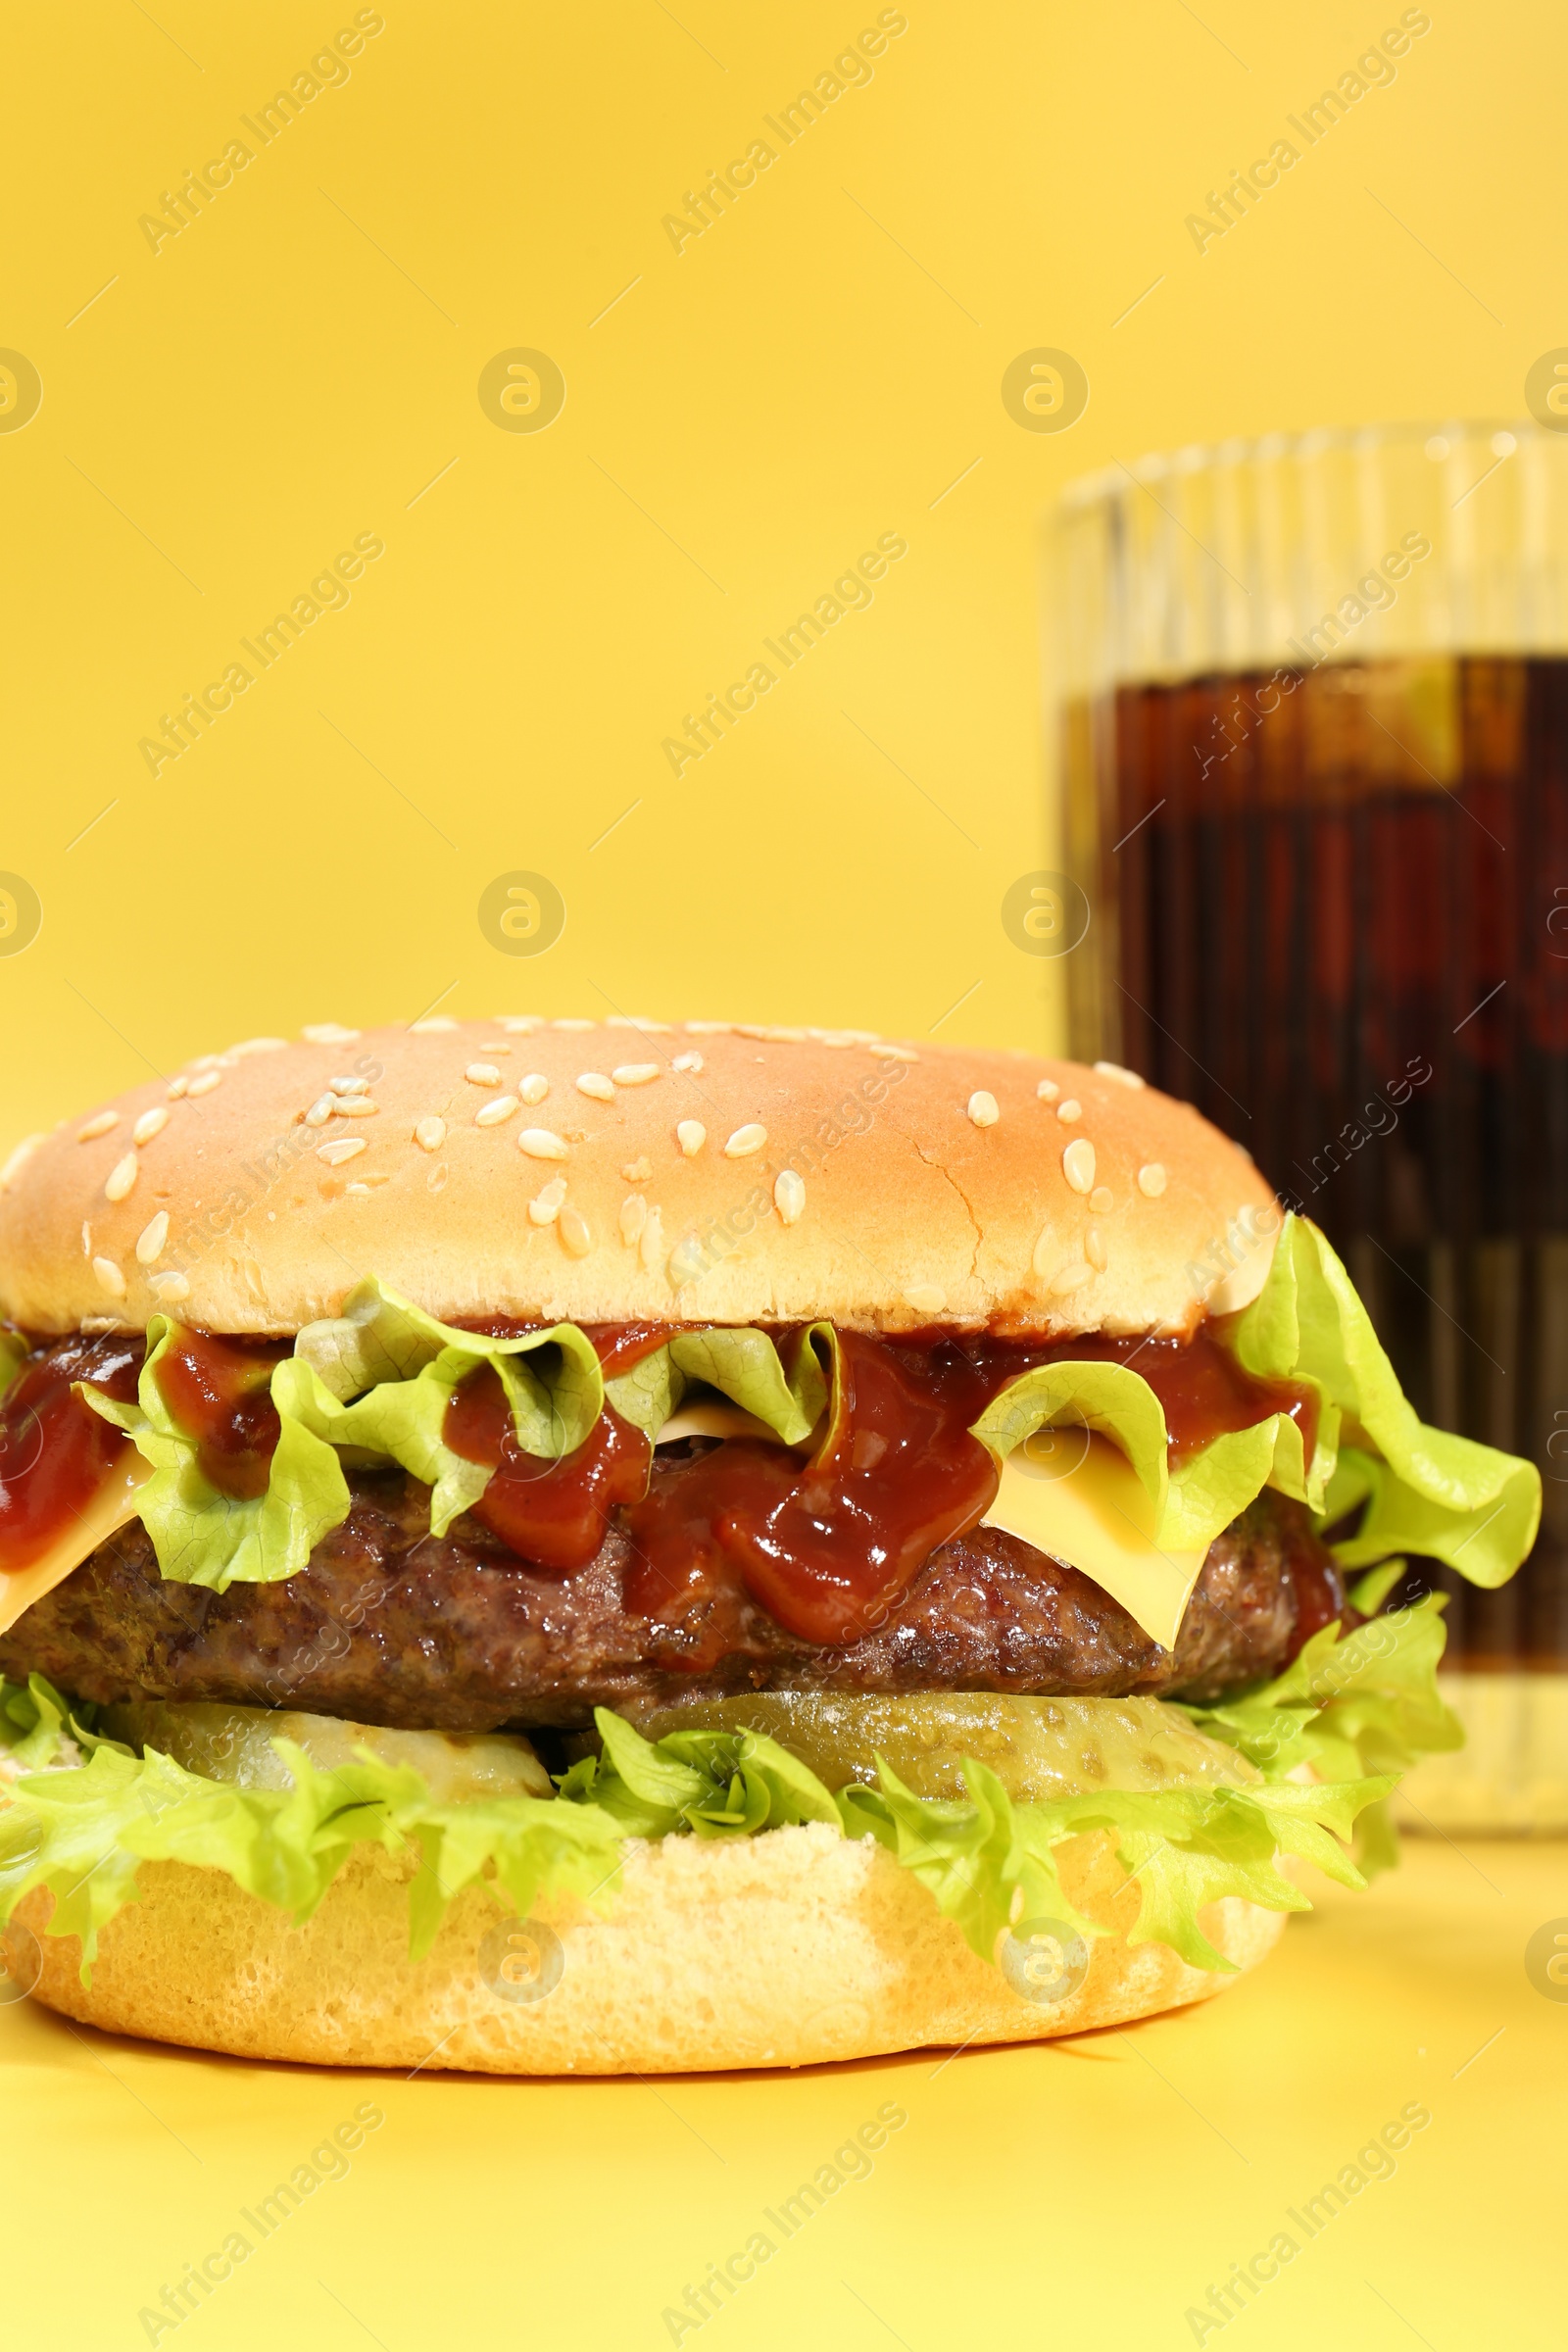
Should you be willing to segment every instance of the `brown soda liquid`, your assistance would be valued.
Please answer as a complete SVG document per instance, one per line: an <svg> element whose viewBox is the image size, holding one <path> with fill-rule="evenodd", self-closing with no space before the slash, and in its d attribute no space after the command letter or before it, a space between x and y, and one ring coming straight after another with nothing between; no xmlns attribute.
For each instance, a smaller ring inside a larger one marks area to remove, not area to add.
<svg viewBox="0 0 1568 2352"><path fill-rule="evenodd" d="M1196 1106L1249 1151L1285 1200L1319 1222L1346 1260L1407 1394L1423 1418L1538 1461L1545 1480L1543 1529L1531 1561L1510 1585L1488 1594L1445 1569L1427 1575L1451 1592L1449 1661L1475 1668L1568 1667L1568 659L1444 656L1130 686L1066 713L1069 863L1095 906L1090 939L1067 965L1074 1054L1118 1059Z"/></svg>

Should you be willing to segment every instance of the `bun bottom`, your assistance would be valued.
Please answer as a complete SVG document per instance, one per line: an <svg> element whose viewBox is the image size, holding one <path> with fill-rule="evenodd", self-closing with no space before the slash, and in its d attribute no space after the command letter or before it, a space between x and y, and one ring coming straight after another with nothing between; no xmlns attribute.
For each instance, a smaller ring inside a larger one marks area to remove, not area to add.
<svg viewBox="0 0 1568 2352"><path fill-rule="evenodd" d="M361 1846L304 1927L220 1874L172 1862L142 1865L141 1895L104 1930L90 1988L80 1983L77 1939L44 1935L53 1898L35 1889L7 1935L12 1974L51 2009L112 2032L262 2059L514 2075L650 2074L811 2065L937 2045L1021 2042L1114 2025L1213 1995L1237 1979L1189 1967L1164 1944L1125 1942L1139 1903L1105 1832L1080 1837L1058 1854L1063 1887L1086 1915L1118 1932L1091 1943L1083 1980L1060 2000L1029 1998L974 1953L921 1886L876 1844L809 1824L732 1842L680 1838L631 1849L609 1913L566 1899L543 1902L526 1930L483 1887L469 1887L451 1904L430 1954L409 1960L407 1891L414 1861ZM1209 1940L1244 1972L1259 1964L1282 1935L1285 1916L1228 1897L1202 1914Z"/></svg>

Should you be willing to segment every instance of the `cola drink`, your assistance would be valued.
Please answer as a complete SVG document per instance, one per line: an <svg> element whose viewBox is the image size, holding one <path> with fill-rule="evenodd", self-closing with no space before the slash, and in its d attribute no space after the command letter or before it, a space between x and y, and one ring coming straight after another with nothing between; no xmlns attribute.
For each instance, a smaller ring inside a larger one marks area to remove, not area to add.
<svg viewBox="0 0 1568 2352"><path fill-rule="evenodd" d="M1092 952L1067 958L1073 1052L1119 1060L1198 1106L1250 1153L1285 1200L1321 1224L1344 1258L1421 1417L1538 1461L1546 1489L1542 1532L1532 1558L1511 1585L1487 1593L1429 1564L1424 1576L1450 1592L1450 1659L1474 1670L1568 1669L1568 659L1542 654L1319 661L1113 687L1065 709L1067 858L1096 908Z"/></svg>

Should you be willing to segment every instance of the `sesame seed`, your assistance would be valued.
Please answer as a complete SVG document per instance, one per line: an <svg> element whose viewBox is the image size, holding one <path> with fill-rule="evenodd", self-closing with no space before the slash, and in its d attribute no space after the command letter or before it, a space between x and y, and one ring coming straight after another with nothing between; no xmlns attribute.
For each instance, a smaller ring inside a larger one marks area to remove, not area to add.
<svg viewBox="0 0 1568 2352"><path fill-rule="evenodd" d="M653 1172L651 1163L645 1155L639 1157L622 1165L620 1172L623 1180L631 1184L642 1184L650 1180Z"/></svg>
<svg viewBox="0 0 1568 2352"><path fill-rule="evenodd" d="M314 1102L304 1115L304 1123L313 1127L324 1126L331 1118L336 1101L332 1094L323 1094Z"/></svg>
<svg viewBox="0 0 1568 2352"><path fill-rule="evenodd" d="M347 1183L345 1190L346 1195L357 1197L370 1197L371 1188L369 1184L358 1181Z"/></svg>
<svg viewBox="0 0 1568 2352"><path fill-rule="evenodd" d="M414 1130L414 1139L420 1148L427 1152L434 1152L440 1149L445 1140L447 1131L446 1122L439 1116L431 1115L419 1119Z"/></svg>
<svg viewBox="0 0 1568 2352"><path fill-rule="evenodd" d="M877 1043L869 1043L866 1049L875 1058L914 1064L919 1056L911 1050L900 1046ZM836 1037L822 1041L831 1043L837 1042ZM856 1042L852 1034L849 1042Z"/></svg>
<svg viewBox="0 0 1568 2352"><path fill-rule="evenodd" d="M156 1106L145 1111L136 1119L132 1131L132 1142L140 1148L155 1138L168 1123L170 1114L166 1106Z"/></svg>
<svg viewBox="0 0 1568 2352"><path fill-rule="evenodd" d="M106 1257L98 1256L93 1259L93 1271L101 1289L112 1298L122 1298L125 1296L126 1286L124 1275L117 1261Z"/></svg>
<svg viewBox="0 0 1568 2352"><path fill-rule="evenodd" d="M83 1254L90 1257L92 1253L90 1223L84 1220L81 1227L81 1242Z"/></svg>
<svg viewBox="0 0 1568 2352"><path fill-rule="evenodd" d="M682 1120L676 1127L676 1137L683 1154L693 1158L702 1150L707 1138L707 1130L703 1124L694 1120Z"/></svg>
<svg viewBox="0 0 1568 2352"><path fill-rule="evenodd" d="M1094 1189L1096 1168L1096 1154L1094 1145L1086 1138L1077 1138L1065 1147L1062 1156L1062 1166L1067 1182L1075 1192L1086 1196Z"/></svg>
<svg viewBox="0 0 1568 2352"><path fill-rule="evenodd" d="M651 1271L659 1264L664 1254L661 1209L656 1205L650 1209L640 1237L639 1248L640 1260L644 1269Z"/></svg>
<svg viewBox="0 0 1568 2352"><path fill-rule="evenodd" d="M517 1137L518 1148L529 1157L559 1161L567 1157L567 1146L560 1136L551 1131L539 1128L529 1128L521 1131Z"/></svg>
<svg viewBox="0 0 1568 2352"><path fill-rule="evenodd" d="M159 1211L143 1230L135 1245L135 1255L140 1265L147 1266L154 1264L163 1251L168 1238L170 1219L167 1211Z"/></svg>
<svg viewBox="0 0 1568 2352"><path fill-rule="evenodd" d="M120 1114L112 1110L104 1110L86 1122L76 1135L78 1143L90 1142L110 1132L118 1123Z"/></svg>
<svg viewBox="0 0 1568 2352"><path fill-rule="evenodd" d="M190 1098L202 1097L214 1091L221 1082L221 1072L214 1067L189 1080L186 1092Z"/></svg>
<svg viewBox="0 0 1568 2352"><path fill-rule="evenodd" d="M1110 1060L1097 1060L1093 1066L1097 1073L1116 1083L1133 1090L1143 1090L1146 1083L1141 1075Z"/></svg>
<svg viewBox="0 0 1568 2352"><path fill-rule="evenodd" d="M1054 1226L1048 1225L1040 1234L1035 1245L1031 1261L1032 1271L1036 1276L1044 1277L1055 1260L1059 1246Z"/></svg>
<svg viewBox="0 0 1568 2352"><path fill-rule="evenodd" d="M966 1115L975 1126L983 1128L996 1124L1000 1117L1000 1110L994 1095L981 1089L972 1094L966 1105Z"/></svg>
<svg viewBox="0 0 1568 2352"><path fill-rule="evenodd" d="M326 1046L346 1044L357 1040L361 1033L358 1029L345 1027L334 1022L309 1024L302 1029L301 1034L303 1040L314 1045Z"/></svg>
<svg viewBox="0 0 1568 2352"><path fill-rule="evenodd" d="M9 1189L38 1147L49 1139L45 1134L36 1133L23 1139L8 1155L0 1169L0 1192Z"/></svg>
<svg viewBox="0 0 1568 2352"><path fill-rule="evenodd" d="M946 1293L941 1287L928 1284L916 1284L905 1290L903 1296L906 1303L918 1312L934 1315L941 1313L946 1305Z"/></svg>
<svg viewBox="0 0 1568 2352"><path fill-rule="evenodd" d="M1095 1268L1087 1262L1079 1261L1061 1267L1051 1279L1048 1288L1053 1295L1064 1296L1073 1292L1094 1279Z"/></svg>
<svg viewBox="0 0 1568 2352"><path fill-rule="evenodd" d="M565 1198L567 1182L563 1178L556 1178L546 1185L528 1203L528 1217L535 1226L545 1226L554 1222L559 1214Z"/></svg>
<svg viewBox="0 0 1568 2352"><path fill-rule="evenodd" d="M713 1036L731 1034L734 1025L726 1021L711 1021L690 1020L682 1024L687 1035Z"/></svg>
<svg viewBox="0 0 1568 2352"><path fill-rule="evenodd" d="M558 1232L563 1245L571 1256L585 1257L593 1249L593 1233L586 1220L574 1206L568 1204L563 1207L558 1220Z"/></svg>
<svg viewBox="0 0 1568 2352"><path fill-rule="evenodd" d="M781 1171L774 1184L773 1195L774 1203L784 1225L791 1225L798 1220L804 1211L806 1200L806 1189L804 1181L796 1171L786 1169Z"/></svg>
<svg viewBox="0 0 1568 2352"><path fill-rule="evenodd" d="M328 1083L332 1093L341 1097L347 1097L368 1094L369 1081L363 1077L348 1076L331 1078Z"/></svg>
<svg viewBox="0 0 1568 2352"><path fill-rule="evenodd" d="M518 1107L517 1097L508 1094L482 1104L475 1115L475 1126L487 1127L503 1123L511 1117Z"/></svg>
<svg viewBox="0 0 1568 2352"><path fill-rule="evenodd" d="M705 1059L701 1053L693 1051L681 1054L675 1057L671 1065L673 1072L681 1074L700 1074L705 1066Z"/></svg>
<svg viewBox="0 0 1568 2352"><path fill-rule="evenodd" d="M1046 1103L1054 1103L1061 1094L1059 1084L1049 1078L1044 1078L1037 1085L1037 1098Z"/></svg>
<svg viewBox="0 0 1568 2352"><path fill-rule="evenodd" d="M510 1056L514 1049L510 1044L504 1041L489 1040L482 1043L480 1052L485 1055Z"/></svg>
<svg viewBox="0 0 1568 2352"><path fill-rule="evenodd" d="M641 1196L633 1195L624 1201L620 1209L618 1222L623 1243L629 1247L636 1243L644 1230L648 1214L648 1204Z"/></svg>
<svg viewBox="0 0 1568 2352"><path fill-rule="evenodd" d="M1097 1215L1110 1214L1114 1206L1113 1195L1107 1186L1098 1185L1090 1195L1090 1208Z"/></svg>
<svg viewBox="0 0 1568 2352"><path fill-rule="evenodd" d="M125 1198L133 1188L139 1172L139 1161L133 1150L121 1157L112 1169L104 1187L105 1197L112 1201L118 1201Z"/></svg>
<svg viewBox="0 0 1568 2352"><path fill-rule="evenodd" d="M1084 1244L1086 1257L1097 1270L1104 1271L1107 1264L1107 1253L1104 1238L1099 1227L1091 1226L1086 1229Z"/></svg>
<svg viewBox="0 0 1568 2352"><path fill-rule="evenodd" d="M1139 1169L1137 1180L1141 1191L1147 1198L1157 1198L1165 1192L1167 1181L1166 1170L1161 1163L1152 1162Z"/></svg>
<svg viewBox="0 0 1568 2352"><path fill-rule="evenodd" d="M258 1037L237 1044L228 1050L230 1057L237 1058L285 1049L288 1041L274 1037Z"/></svg>
<svg viewBox="0 0 1568 2352"><path fill-rule="evenodd" d="M481 1087L492 1087L501 1085L501 1071L492 1063L474 1061L467 1065L465 1075L468 1082Z"/></svg>
<svg viewBox="0 0 1568 2352"><path fill-rule="evenodd" d="M631 1016L615 1013L606 1016L604 1025L608 1027L629 1028L640 1033L667 1033L672 1025L645 1016Z"/></svg>
<svg viewBox="0 0 1568 2352"><path fill-rule="evenodd" d="M152 1277L152 1285L161 1301L167 1303L181 1301L189 1297L190 1287L188 1280L182 1273L169 1271Z"/></svg>
<svg viewBox="0 0 1568 2352"><path fill-rule="evenodd" d="M531 1105L544 1100L549 1090L549 1081L544 1074L535 1072L527 1075L520 1084L517 1091L521 1101Z"/></svg>
<svg viewBox="0 0 1568 2352"><path fill-rule="evenodd" d="M612 1073L615 1086L634 1087L645 1085L657 1079L661 1073L661 1066L657 1061L618 1065Z"/></svg>
<svg viewBox="0 0 1568 2352"><path fill-rule="evenodd" d="M334 1097L332 1105L335 1115L345 1118L357 1118L378 1115L379 1105L364 1095L344 1098Z"/></svg>
<svg viewBox="0 0 1568 2352"><path fill-rule="evenodd" d="M1070 1098L1057 1105L1056 1115L1062 1124L1074 1124L1082 1118L1082 1104L1075 1099Z"/></svg>
<svg viewBox="0 0 1568 2352"><path fill-rule="evenodd" d="M495 1025L510 1034L530 1034L544 1026L543 1016L529 1014L494 1016Z"/></svg>
<svg viewBox="0 0 1568 2352"><path fill-rule="evenodd" d="M166 1100L172 1102L183 1099L188 1092L189 1082L182 1074L171 1081L166 1091Z"/></svg>
<svg viewBox="0 0 1568 2352"><path fill-rule="evenodd" d="M210 1054L195 1057L190 1066L193 1070L200 1071L224 1066L224 1056Z"/></svg>
<svg viewBox="0 0 1568 2352"><path fill-rule="evenodd" d="M767 1139L765 1129L759 1123L751 1123L742 1126L732 1133L724 1148L725 1155L734 1158L753 1155L764 1147Z"/></svg>
<svg viewBox="0 0 1568 2352"><path fill-rule="evenodd" d="M612 1102L614 1098L614 1084L609 1076L596 1072L586 1072L579 1075L574 1082L578 1092L592 1099L603 1102Z"/></svg>
<svg viewBox="0 0 1568 2352"><path fill-rule="evenodd" d="M327 1142L317 1148L317 1155L329 1166L337 1166L363 1151L367 1148L365 1139L356 1137Z"/></svg>
<svg viewBox="0 0 1568 2352"><path fill-rule="evenodd" d="M575 1017L563 1017L552 1020L551 1025L556 1031L578 1033L592 1030L598 1025L594 1020Z"/></svg>
<svg viewBox="0 0 1568 2352"><path fill-rule="evenodd" d="M422 1017L409 1025L409 1033L421 1035L453 1032L461 1026L455 1016L434 1014Z"/></svg>

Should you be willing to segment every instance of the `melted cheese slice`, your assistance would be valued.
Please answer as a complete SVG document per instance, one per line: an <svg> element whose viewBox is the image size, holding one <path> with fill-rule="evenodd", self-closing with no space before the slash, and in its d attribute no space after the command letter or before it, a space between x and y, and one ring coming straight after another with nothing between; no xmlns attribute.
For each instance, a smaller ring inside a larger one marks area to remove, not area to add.
<svg viewBox="0 0 1568 2352"><path fill-rule="evenodd" d="M1002 1528L1089 1576L1124 1607L1146 1633L1166 1649L1171 1649L1207 1549L1168 1551L1155 1544L1153 1504L1125 1455L1108 1440L1077 1427L1039 1431L1010 1454L1003 1465L998 1495L981 1523Z"/></svg>
<svg viewBox="0 0 1568 2352"><path fill-rule="evenodd" d="M656 1444L661 1446L695 1436L722 1439L753 1438L777 1445L782 1443L776 1432L760 1419L728 1401L715 1400L699 1402L679 1408L660 1430Z"/></svg>
<svg viewBox="0 0 1568 2352"><path fill-rule="evenodd" d="M0 1569L0 1634L9 1630L27 1608L66 1579L110 1535L138 1515L139 1491L154 1469L133 1447L127 1447L125 1455L68 1528L39 1559L24 1569L9 1572Z"/></svg>

